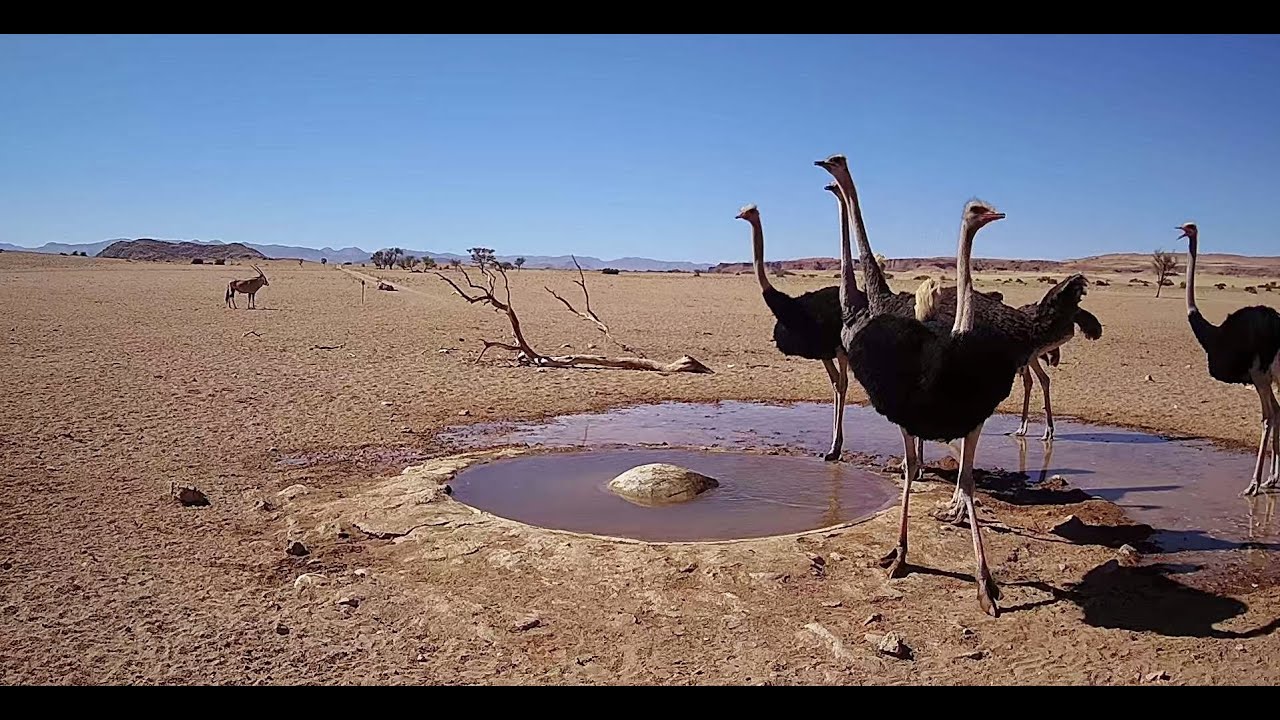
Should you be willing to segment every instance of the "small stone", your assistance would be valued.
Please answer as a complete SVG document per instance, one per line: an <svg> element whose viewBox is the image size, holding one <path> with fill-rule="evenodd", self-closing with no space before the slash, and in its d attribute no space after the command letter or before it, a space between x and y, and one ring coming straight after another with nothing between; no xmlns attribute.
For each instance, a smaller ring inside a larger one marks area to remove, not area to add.
<svg viewBox="0 0 1280 720"><path fill-rule="evenodd" d="M412 434L413 432L412 428L408 426L403 426L400 431L403 434Z"/></svg>
<svg viewBox="0 0 1280 720"><path fill-rule="evenodd" d="M542 619L535 613L531 613L518 620L512 625L512 629L517 632L523 632L538 627L542 625Z"/></svg>
<svg viewBox="0 0 1280 720"><path fill-rule="evenodd" d="M388 401L383 401L382 400L381 405L385 407L389 407L392 406L392 402Z"/></svg>
<svg viewBox="0 0 1280 720"><path fill-rule="evenodd" d="M1244 645L1242 644L1238 644L1233 648L1238 652L1244 652L1246 649Z"/></svg>
<svg viewBox="0 0 1280 720"><path fill-rule="evenodd" d="M821 555L814 553L806 553L807 556L811 563L815 566L821 567L826 565L826 561Z"/></svg>
<svg viewBox="0 0 1280 720"><path fill-rule="evenodd" d="M879 613L873 613L866 618L863 623L864 626L867 626L882 620L882 615Z"/></svg>
<svg viewBox="0 0 1280 720"><path fill-rule="evenodd" d="M1164 671L1150 672L1143 676L1144 682L1152 683L1153 682L1166 681L1170 679L1170 677L1167 672Z"/></svg>
<svg viewBox="0 0 1280 720"><path fill-rule="evenodd" d="M369 575L369 569L365 568L359 568L355 570L354 569L353 574L359 577L364 577Z"/></svg>
<svg viewBox="0 0 1280 720"><path fill-rule="evenodd" d="M822 607L827 608L838 608L842 606L843 602L839 600L833 600L831 601L824 601L821 603Z"/></svg>
<svg viewBox="0 0 1280 720"><path fill-rule="evenodd" d="M358 598L344 596L339 598L336 602L337 605L353 609L358 608L360 601Z"/></svg>
<svg viewBox="0 0 1280 720"><path fill-rule="evenodd" d="M322 574L316 573L304 573L296 578L294 582L294 589L299 590L317 586L328 582L328 578Z"/></svg>
<svg viewBox="0 0 1280 720"><path fill-rule="evenodd" d="M577 665L581 666L585 666L594 660L596 656L592 654L584 654L576 657L574 661Z"/></svg>
<svg viewBox="0 0 1280 720"><path fill-rule="evenodd" d="M446 495L452 495L454 491L451 485L446 483L441 487L441 492Z"/></svg>
<svg viewBox="0 0 1280 720"><path fill-rule="evenodd" d="M955 659L982 660L986 655L986 650L979 649L955 655Z"/></svg>
<svg viewBox="0 0 1280 720"><path fill-rule="evenodd" d="M1135 567L1140 564L1141 556L1137 549L1127 544L1123 544L1117 551L1117 559L1121 565L1128 567Z"/></svg>
<svg viewBox="0 0 1280 720"><path fill-rule="evenodd" d="M698 565L694 562L690 562L680 568L680 573L692 573L697 569Z"/></svg>
<svg viewBox="0 0 1280 720"><path fill-rule="evenodd" d="M1148 374L1145 377L1145 382L1154 382L1154 379L1152 375Z"/></svg>
<svg viewBox="0 0 1280 720"><path fill-rule="evenodd" d="M443 348L438 350L439 355L440 354L448 354L452 351L448 348Z"/></svg>
<svg viewBox="0 0 1280 720"><path fill-rule="evenodd" d="M273 453L279 452L278 451L278 447L276 446L271 446L268 448L268 452Z"/></svg>
<svg viewBox="0 0 1280 720"><path fill-rule="evenodd" d="M910 659L912 654L911 650L902 640L896 632L891 631L883 635L869 633L865 635L866 640L876 647L877 652L900 659Z"/></svg>
<svg viewBox="0 0 1280 720"><path fill-rule="evenodd" d="M276 634L283 636L290 634L290 628L282 623L276 623L275 630Z"/></svg>
<svg viewBox="0 0 1280 720"><path fill-rule="evenodd" d="M846 560L847 558L846 556L838 552L833 552L829 554L829 557L832 561L839 562Z"/></svg>
<svg viewBox="0 0 1280 720"><path fill-rule="evenodd" d="M463 409L465 410L460 410L457 414L460 416L470 416L470 413L471 414L469 410Z"/></svg>
<svg viewBox="0 0 1280 720"><path fill-rule="evenodd" d="M301 557L308 555L310 551L304 543L299 540L290 540L286 547L286 553L292 556Z"/></svg>
<svg viewBox="0 0 1280 720"><path fill-rule="evenodd" d="M178 489L176 496L177 501L185 507L200 507L209 506L210 502L207 496L204 492L193 486L185 486Z"/></svg>
<svg viewBox="0 0 1280 720"><path fill-rule="evenodd" d="M311 491L307 486L300 484L295 484L285 488L277 493L277 496L285 499L286 500L292 500L298 496L307 494Z"/></svg>

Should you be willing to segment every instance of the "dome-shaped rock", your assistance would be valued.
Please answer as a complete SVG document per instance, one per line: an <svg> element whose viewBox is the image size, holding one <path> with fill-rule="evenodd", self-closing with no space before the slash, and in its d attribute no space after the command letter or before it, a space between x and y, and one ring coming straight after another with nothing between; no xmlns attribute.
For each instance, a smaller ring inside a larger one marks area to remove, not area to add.
<svg viewBox="0 0 1280 720"><path fill-rule="evenodd" d="M667 504L688 501L705 491L720 485L716 480L688 469L669 464L655 463L634 467L620 474L607 484L610 490L628 500L643 505Z"/></svg>

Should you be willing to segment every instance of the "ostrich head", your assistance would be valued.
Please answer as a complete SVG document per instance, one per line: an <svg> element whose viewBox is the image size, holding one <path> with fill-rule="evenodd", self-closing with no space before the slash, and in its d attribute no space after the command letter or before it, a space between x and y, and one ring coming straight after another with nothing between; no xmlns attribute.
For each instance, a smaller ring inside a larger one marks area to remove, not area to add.
<svg viewBox="0 0 1280 720"><path fill-rule="evenodd" d="M1198 231L1197 225L1193 222L1187 222L1176 228L1182 232L1178 239L1185 238L1183 237L1193 240L1197 239Z"/></svg>
<svg viewBox="0 0 1280 720"><path fill-rule="evenodd" d="M834 183L831 183L824 186L824 189L832 193L838 197L840 197L840 190L838 185Z"/></svg>
<svg viewBox="0 0 1280 720"><path fill-rule="evenodd" d="M759 218L759 211L755 204L750 204L741 208L739 213L736 216L737 219L742 219L751 222Z"/></svg>
<svg viewBox="0 0 1280 720"><path fill-rule="evenodd" d="M964 224L975 231L991 222L1006 218L1005 214L996 210L992 204L976 199L967 202L964 211Z"/></svg>

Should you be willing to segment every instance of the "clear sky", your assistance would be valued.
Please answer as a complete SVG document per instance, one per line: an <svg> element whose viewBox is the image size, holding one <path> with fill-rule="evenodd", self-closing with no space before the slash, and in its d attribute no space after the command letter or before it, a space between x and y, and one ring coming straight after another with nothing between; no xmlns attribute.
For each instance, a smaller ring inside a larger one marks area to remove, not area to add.
<svg viewBox="0 0 1280 720"><path fill-rule="evenodd" d="M978 256L1056 258L1176 246L1174 226L1190 219L1201 224L1203 251L1280 254L1280 40L1275 37L863 37L486 37L306 36L52 37L2 36L0 51L0 241L24 245L142 236L375 249L387 245L444 252L485 244L507 254L634 256L716 262L750 257L748 226L733 216L748 201L760 206L771 259L838 254L835 199L821 189L829 177L811 161L837 151L849 155L875 249L889 256L954 255L960 208L973 195L994 203L1009 216L979 237Z"/></svg>

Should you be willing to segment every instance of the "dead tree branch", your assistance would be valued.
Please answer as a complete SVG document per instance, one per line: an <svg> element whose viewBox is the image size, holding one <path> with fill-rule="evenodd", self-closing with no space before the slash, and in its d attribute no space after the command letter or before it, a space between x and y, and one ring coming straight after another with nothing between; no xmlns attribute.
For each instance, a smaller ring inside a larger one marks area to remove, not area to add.
<svg viewBox="0 0 1280 720"><path fill-rule="evenodd" d="M481 340L483 347L474 362L478 363L491 348L498 348L516 353L516 360L519 364L555 368L589 367L639 370L669 373L683 372L696 373L713 373L710 368L688 355L666 364L641 357L610 357L595 355L577 355L547 356L537 352L525 339L519 318L512 305L510 285L505 269L491 256L480 256L475 265L482 277L479 283L461 267L456 268L465 282L465 286L439 271L434 273L449 285L456 294L470 304L482 303L507 317L515 343ZM608 327L591 308L583 271L574 258L580 278L576 283L582 288L585 299L585 310L580 312L549 288L544 288L572 312L592 322L613 342L628 352L635 352L613 337ZM499 299L496 285L500 278L503 286L502 291L504 299Z"/></svg>
<svg viewBox="0 0 1280 720"><path fill-rule="evenodd" d="M573 307L571 303L548 287L543 288L571 312L593 323L604 334L607 339L626 352L631 353L643 358L644 354L630 347L615 338L608 327L591 307L589 293L586 286L584 273L575 256L570 255L579 274L579 279L573 282L580 287L584 296L584 310L580 311Z"/></svg>

